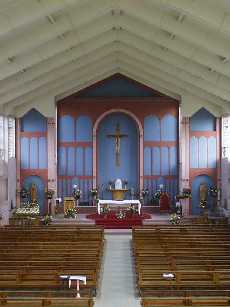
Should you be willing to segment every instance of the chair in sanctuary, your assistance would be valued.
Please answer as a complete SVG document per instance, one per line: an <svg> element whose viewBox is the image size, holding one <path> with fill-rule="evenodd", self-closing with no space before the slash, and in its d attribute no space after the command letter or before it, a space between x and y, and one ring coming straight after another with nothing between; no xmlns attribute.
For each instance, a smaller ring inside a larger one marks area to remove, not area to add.
<svg viewBox="0 0 230 307"><path fill-rule="evenodd" d="M161 194L159 202L160 206L160 211L162 212L169 211L170 207L170 199L169 195L165 192L161 192L163 193Z"/></svg>

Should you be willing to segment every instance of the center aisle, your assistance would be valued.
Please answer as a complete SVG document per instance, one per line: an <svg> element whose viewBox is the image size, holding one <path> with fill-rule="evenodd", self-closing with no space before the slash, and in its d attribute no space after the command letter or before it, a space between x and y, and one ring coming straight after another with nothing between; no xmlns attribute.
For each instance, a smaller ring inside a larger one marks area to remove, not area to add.
<svg viewBox="0 0 230 307"><path fill-rule="evenodd" d="M132 235L130 234L116 234L112 233L110 234L105 234L105 238L104 261L102 265L101 279L101 283L96 300L95 307L116 307L114 306L125 307L129 306L136 307L141 307L139 299L135 295L135 274L133 264L133 259L131 243Z"/></svg>

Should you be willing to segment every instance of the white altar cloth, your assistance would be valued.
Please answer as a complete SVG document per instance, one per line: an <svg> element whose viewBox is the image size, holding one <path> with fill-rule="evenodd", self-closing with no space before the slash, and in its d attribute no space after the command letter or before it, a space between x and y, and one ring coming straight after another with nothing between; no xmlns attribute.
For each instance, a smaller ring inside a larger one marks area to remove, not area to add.
<svg viewBox="0 0 230 307"><path fill-rule="evenodd" d="M139 200L118 200L120 201L116 200L101 200L99 199L97 206L98 214L102 213L101 212L101 205L106 205L104 204L112 205L116 205L120 206L120 207L129 205L134 204L138 205L138 212L139 216L141 213L141 204Z"/></svg>

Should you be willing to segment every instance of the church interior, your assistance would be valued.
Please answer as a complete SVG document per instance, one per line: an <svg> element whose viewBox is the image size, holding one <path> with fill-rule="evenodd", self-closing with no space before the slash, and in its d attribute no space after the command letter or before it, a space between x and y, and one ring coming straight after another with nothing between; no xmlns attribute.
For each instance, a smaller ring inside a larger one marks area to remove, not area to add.
<svg viewBox="0 0 230 307"><path fill-rule="evenodd" d="M230 0L224 0L29 0L0 0L0 265L0 304L11 307L51 306L56 307L135 307L230 306L230 109Z"/></svg>

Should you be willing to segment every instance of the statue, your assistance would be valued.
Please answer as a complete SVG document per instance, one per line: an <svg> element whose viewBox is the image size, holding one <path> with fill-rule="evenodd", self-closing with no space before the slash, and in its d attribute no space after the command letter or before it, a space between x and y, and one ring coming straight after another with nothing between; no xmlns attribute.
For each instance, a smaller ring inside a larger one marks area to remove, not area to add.
<svg viewBox="0 0 230 307"><path fill-rule="evenodd" d="M32 204L33 203L37 202L37 189L35 184L33 183L30 190L31 200Z"/></svg>

